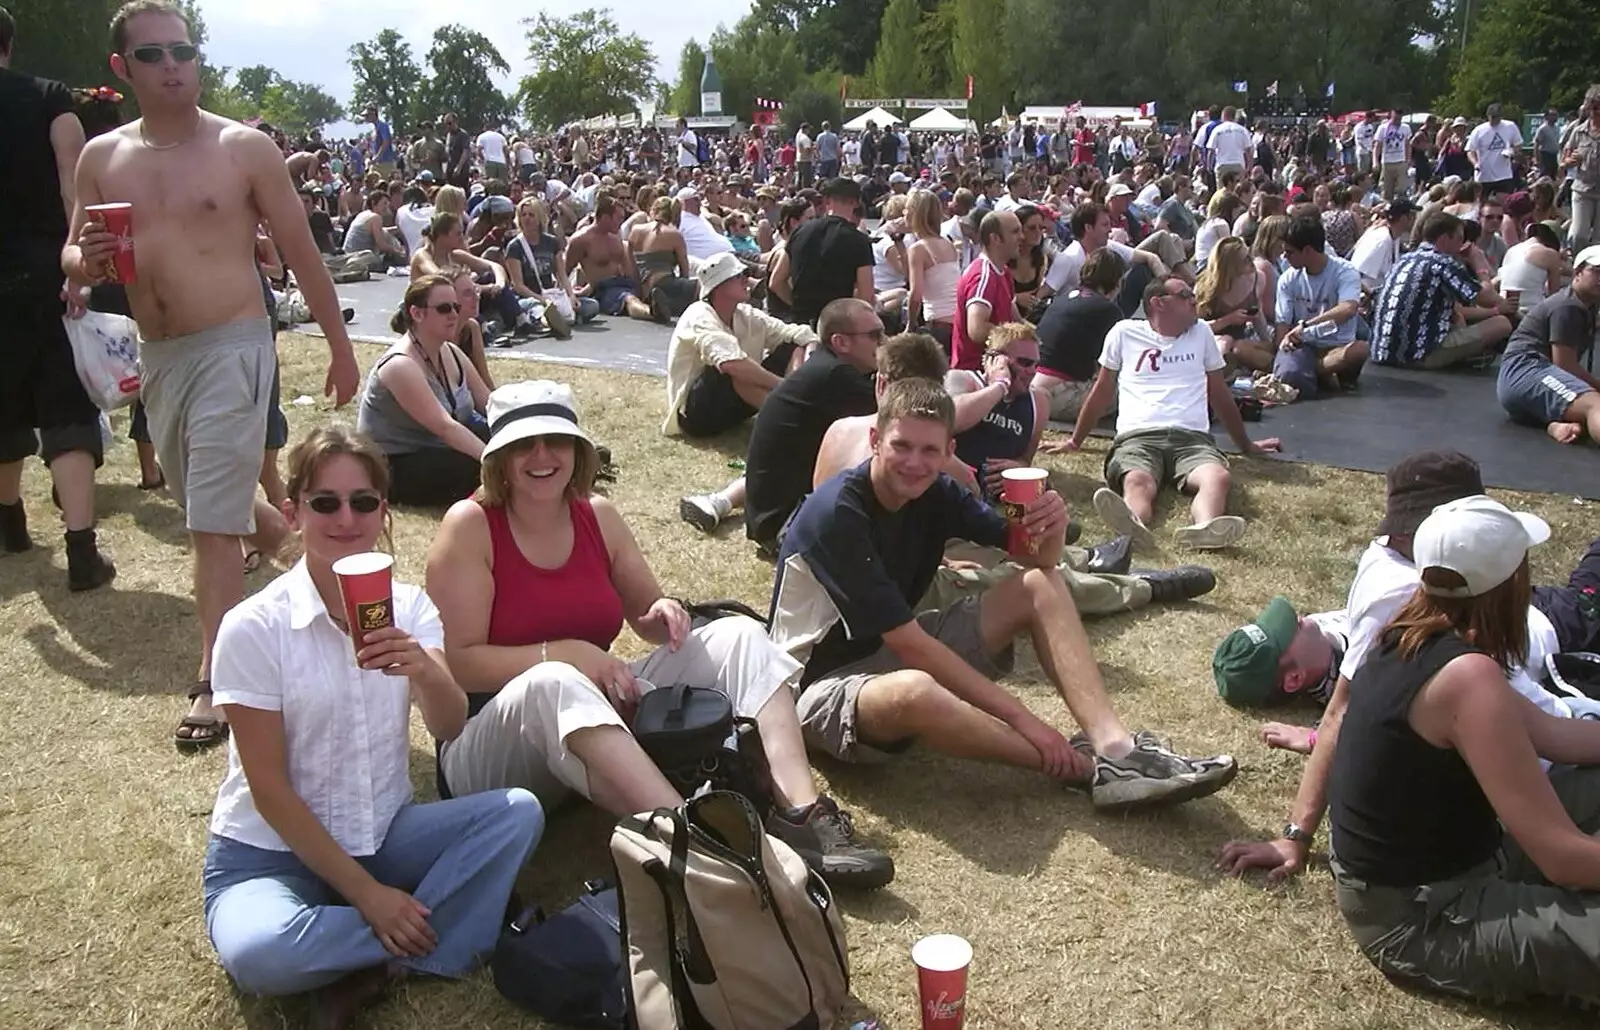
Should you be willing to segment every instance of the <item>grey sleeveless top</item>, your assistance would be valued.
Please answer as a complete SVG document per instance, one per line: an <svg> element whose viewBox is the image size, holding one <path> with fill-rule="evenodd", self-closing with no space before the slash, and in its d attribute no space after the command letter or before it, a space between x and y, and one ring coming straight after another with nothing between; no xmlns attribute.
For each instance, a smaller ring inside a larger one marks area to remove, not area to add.
<svg viewBox="0 0 1600 1030"><path fill-rule="evenodd" d="M401 405L380 378L379 373L385 363L405 352L395 349L384 355L373 367L366 380L360 397L357 422L358 430L372 438L386 454L404 454L428 449L449 447L439 437L416 421ZM436 399L453 419L464 424L476 411L458 352L446 347L442 354L447 382L441 383L435 373L423 364L424 377Z"/></svg>

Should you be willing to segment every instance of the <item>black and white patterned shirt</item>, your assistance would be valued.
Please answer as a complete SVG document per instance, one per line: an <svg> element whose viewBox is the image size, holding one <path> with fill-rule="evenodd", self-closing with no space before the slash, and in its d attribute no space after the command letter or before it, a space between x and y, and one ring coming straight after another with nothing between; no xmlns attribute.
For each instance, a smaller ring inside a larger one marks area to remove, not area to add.
<svg viewBox="0 0 1600 1030"><path fill-rule="evenodd" d="M1439 346L1451 330L1455 304L1473 304L1482 289L1471 269L1460 258L1440 252L1428 243L1402 257L1392 268L1377 298L1372 325L1371 360L1377 364L1400 366L1415 365Z"/></svg>

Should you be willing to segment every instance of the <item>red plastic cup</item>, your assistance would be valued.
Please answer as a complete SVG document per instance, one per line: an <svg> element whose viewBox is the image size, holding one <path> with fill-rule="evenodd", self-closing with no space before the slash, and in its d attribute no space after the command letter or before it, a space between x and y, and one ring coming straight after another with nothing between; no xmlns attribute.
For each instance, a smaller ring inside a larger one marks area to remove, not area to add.
<svg viewBox="0 0 1600 1030"><path fill-rule="evenodd" d="M365 633L393 626L392 579L393 556L377 552L366 552L339 559L333 563L332 570L338 578L345 611L346 624L356 652L363 648Z"/></svg>
<svg viewBox="0 0 1600 1030"><path fill-rule="evenodd" d="M1016 556L1036 554L1038 549L1038 541L1029 535L1022 524L1027 505L1043 495L1049 472L1044 468L1024 467L1003 470L1001 474L1002 480L1002 504L1009 523L1008 549L1011 554Z"/></svg>
<svg viewBox="0 0 1600 1030"><path fill-rule="evenodd" d="M913 946L911 954L918 971L919 995L923 1030L961 1030L964 1022L968 973L973 954L971 944L960 936L949 934L925 936Z"/></svg>
<svg viewBox="0 0 1600 1030"><path fill-rule="evenodd" d="M124 284L134 283L136 276L136 265L134 252L132 203L120 202L86 206L85 210L99 215L108 232L118 237L119 244L112 261L112 281Z"/></svg>

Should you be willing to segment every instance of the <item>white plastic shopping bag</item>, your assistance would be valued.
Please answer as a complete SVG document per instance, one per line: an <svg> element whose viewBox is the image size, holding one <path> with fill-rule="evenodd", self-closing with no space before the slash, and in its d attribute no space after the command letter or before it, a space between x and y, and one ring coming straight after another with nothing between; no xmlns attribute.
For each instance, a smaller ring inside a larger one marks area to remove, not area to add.
<svg viewBox="0 0 1600 1030"><path fill-rule="evenodd" d="M90 311L80 318L62 318L72 348L75 367L87 394L102 411L111 411L129 404L138 397L140 388L137 326L133 320L121 315Z"/></svg>

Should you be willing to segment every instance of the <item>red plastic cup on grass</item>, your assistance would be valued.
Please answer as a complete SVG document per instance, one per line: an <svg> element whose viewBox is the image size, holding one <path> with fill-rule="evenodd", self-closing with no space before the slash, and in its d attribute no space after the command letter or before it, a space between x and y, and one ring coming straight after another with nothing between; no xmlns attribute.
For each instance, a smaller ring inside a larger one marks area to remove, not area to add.
<svg viewBox="0 0 1600 1030"><path fill-rule="evenodd" d="M362 649L366 633L393 626L392 579L393 556L378 552L364 552L339 559L333 563L332 570L338 578L345 611L346 624L356 652Z"/></svg>
<svg viewBox="0 0 1600 1030"><path fill-rule="evenodd" d="M1024 467L1002 470L1002 502L1005 514L1009 522L1008 549L1012 555L1028 555L1037 553L1038 541L1027 533L1022 524L1027 505L1043 495L1049 472L1044 468Z"/></svg>
<svg viewBox="0 0 1600 1030"><path fill-rule="evenodd" d="M99 219L110 233L118 238L118 246L112 261L112 281L124 284L134 283L136 276L136 265L134 253L132 203L119 202L85 206L85 211L99 215Z"/></svg>
<svg viewBox="0 0 1600 1030"><path fill-rule="evenodd" d="M970 943L958 935L938 934L922 938L913 946L911 954L918 972L922 1030L961 1030L964 1022L968 972L973 954Z"/></svg>

